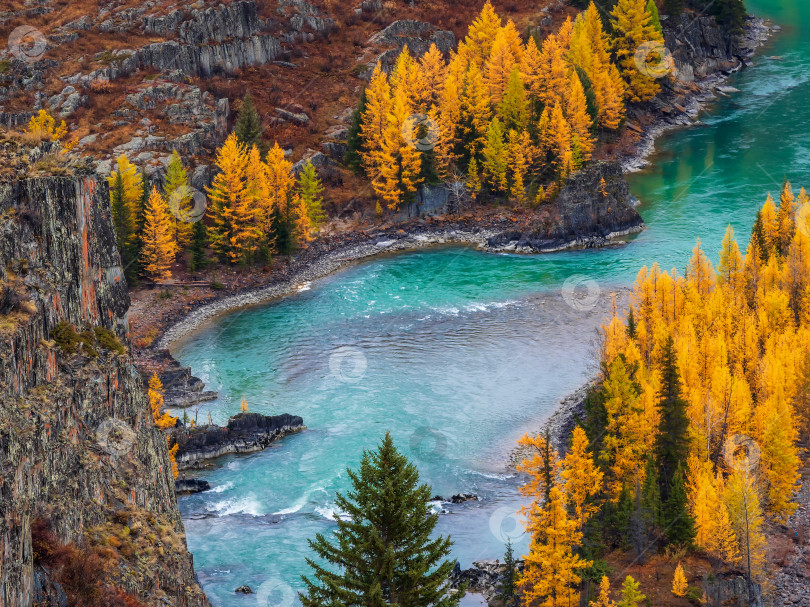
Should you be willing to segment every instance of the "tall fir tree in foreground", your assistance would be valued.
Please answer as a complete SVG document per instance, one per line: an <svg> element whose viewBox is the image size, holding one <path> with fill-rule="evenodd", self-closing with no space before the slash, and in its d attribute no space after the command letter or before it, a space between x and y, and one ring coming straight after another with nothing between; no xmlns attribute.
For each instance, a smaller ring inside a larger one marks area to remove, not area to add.
<svg viewBox="0 0 810 607"><path fill-rule="evenodd" d="M359 471L347 471L353 487L345 496L338 494L335 500L337 507L347 513L347 520L338 519L334 540L319 533L310 544L317 557L329 564L323 567L308 557L307 562L313 570L312 579L303 576L308 591L300 597L304 607L325 607L344 606L383 607L387 605L402 607L457 607L464 592L451 593L446 583L455 563L445 559L450 553L452 543L448 537L430 538L438 520L438 515L431 513L427 504L431 496L430 486L419 483L418 470L395 448L391 435L387 433L376 450L364 452Z"/></svg>
<svg viewBox="0 0 810 607"><path fill-rule="evenodd" d="M249 92L244 96L237 120L234 128L234 132L240 144L248 149L256 144L261 150L262 137L263 129L260 116L256 110Z"/></svg>
<svg viewBox="0 0 810 607"><path fill-rule="evenodd" d="M694 539L694 524L688 508L684 477L687 458L689 452L687 403L682 396L682 391L673 337L669 336L665 342L661 357L661 390L659 403L661 418L657 440L660 494L663 502L663 523L669 542L690 546Z"/></svg>

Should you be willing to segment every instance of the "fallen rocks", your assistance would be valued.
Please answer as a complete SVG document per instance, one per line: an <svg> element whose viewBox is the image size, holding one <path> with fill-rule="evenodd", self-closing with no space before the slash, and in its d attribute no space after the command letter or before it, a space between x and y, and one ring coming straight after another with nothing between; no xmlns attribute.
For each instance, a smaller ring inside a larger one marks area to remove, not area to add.
<svg viewBox="0 0 810 607"><path fill-rule="evenodd" d="M295 123L301 125L306 125L309 123L310 119L308 115L302 112L299 113L287 110L283 108L276 107L274 110L282 120Z"/></svg>

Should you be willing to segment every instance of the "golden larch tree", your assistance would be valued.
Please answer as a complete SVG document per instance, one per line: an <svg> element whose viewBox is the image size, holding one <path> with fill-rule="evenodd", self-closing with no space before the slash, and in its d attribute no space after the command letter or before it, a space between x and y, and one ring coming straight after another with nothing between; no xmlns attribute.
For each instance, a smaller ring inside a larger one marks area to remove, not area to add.
<svg viewBox="0 0 810 607"><path fill-rule="evenodd" d="M646 0L619 0L611 13L614 35L613 45L627 88L626 94L628 99L635 102L646 101L655 96L660 90L660 86L654 78L640 72L636 63L636 53L640 46L646 43L651 43L663 46L664 42L661 34L652 23L652 16L648 10Z"/></svg>
<svg viewBox="0 0 810 607"><path fill-rule="evenodd" d="M171 276L170 268L176 255L176 243L173 237L173 226L166 201L156 188L153 188L147 202L144 212L144 226L141 236L142 246L140 258L145 276L155 280L168 280Z"/></svg>

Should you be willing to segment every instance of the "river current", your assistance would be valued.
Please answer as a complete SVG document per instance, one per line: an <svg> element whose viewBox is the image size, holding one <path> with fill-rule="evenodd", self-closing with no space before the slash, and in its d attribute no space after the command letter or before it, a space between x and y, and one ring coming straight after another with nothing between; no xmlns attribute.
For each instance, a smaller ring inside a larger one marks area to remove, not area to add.
<svg viewBox="0 0 810 607"><path fill-rule="evenodd" d="M731 224L744 247L757 209L768 192L778 195L783 179L810 186L810 4L802 0L747 0L749 10L784 27L756 57L754 66L732 77L728 83L741 91L712 105L696 126L668 134L657 142L652 168L629 177L632 193L642 201L639 211L649 227L622 248L566 252L532 257L482 253L467 248L449 247L377 258L345 269L280 301L232 313L209 324L174 345L173 353L221 397L198 408L199 421L225 422L246 398L250 410L268 414L290 413L302 416L308 429L260 453L223 458L218 467L200 474L213 489L179 499L196 571L213 605L293 605L306 568L307 538L334 528L334 494L348 488L347 467L357 467L363 449L372 449L387 430L399 448L413 460L436 495L474 493L481 499L458 505L433 505L441 514L437 532L454 538L453 556L466 568L474 559L502 557L506 537L512 537L518 553L524 553L529 542L514 514L522 504L515 478L506 473L509 455L521 433L538 429L561 399L585 383L595 371L597 330L610 308L610 292L626 292L641 267L657 261L664 268L684 269L698 236L714 261L727 224ZM233 593L245 583L257 593L251 597Z"/></svg>

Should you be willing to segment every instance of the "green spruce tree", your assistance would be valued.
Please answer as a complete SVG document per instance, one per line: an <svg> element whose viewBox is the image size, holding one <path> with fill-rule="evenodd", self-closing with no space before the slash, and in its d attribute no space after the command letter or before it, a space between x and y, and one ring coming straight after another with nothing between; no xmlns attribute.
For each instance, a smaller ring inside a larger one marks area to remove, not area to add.
<svg viewBox="0 0 810 607"><path fill-rule="evenodd" d="M344 158L345 165L354 172L359 175L365 174L361 159L362 145L361 129L362 117L365 112L367 101L366 89L361 94L359 103L352 116L352 123L348 131L347 138L347 151Z"/></svg>
<svg viewBox="0 0 810 607"><path fill-rule="evenodd" d="M113 187L110 193L113 221L124 274L128 284L132 285L136 283L138 274L137 261L133 254L133 225L129 210L125 200L125 188L121 172L117 169Z"/></svg>
<svg viewBox="0 0 810 607"><path fill-rule="evenodd" d="M263 128L260 117L254 106L250 93L248 91L243 98L237 121L234 128L234 132L239 142L248 149L255 144L263 152L262 140Z"/></svg>
<svg viewBox="0 0 810 607"><path fill-rule="evenodd" d="M670 335L664 345L661 362L661 388L659 404L661 416L657 441L657 455L659 467L659 484L661 497L664 502L668 499L676 471L685 464L688 453L688 438L687 433L689 422L686 411L687 404L681 395L681 386L673 339Z"/></svg>
<svg viewBox="0 0 810 607"><path fill-rule="evenodd" d="M502 590L499 597L505 607L517 607L518 603L518 597L516 591L516 587L518 579L518 572L514 556L511 538L508 537L504 559L504 570L501 579Z"/></svg>
<svg viewBox="0 0 810 607"><path fill-rule="evenodd" d="M664 0L664 9L665 13L671 17L676 18L680 16L684 10L685 4L684 0Z"/></svg>
<svg viewBox="0 0 810 607"><path fill-rule="evenodd" d="M189 249L190 254L189 267L192 272L204 269L208 264L208 259L206 254L207 238L207 234L206 227L201 219L193 224Z"/></svg>
<svg viewBox="0 0 810 607"><path fill-rule="evenodd" d="M663 522L667 541L671 544L688 548L692 546L695 538L694 522L688 508L688 501L684 478L683 466L679 466L676 471L672 480L669 494L663 506Z"/></svg>
<svg viewBox="0 0 810 607"><path fill-rule="evenodd" d="M427 504L431 496L430 486L419 483L418 470L395 447L388 432L376 450L364 452L359 471L347 471L353 488L345 495L337 494L335 504L347 514L347 520L338 519L334 538L319 534L309 544L325 567L308 558L307 562L314 572L312 578L302 577L307 589L300 597L304 607L331 607L346 606L383 607L390 604L399 607L457 607L464 592L451 594L447 582L455 563L445 559L450 553L452 544L449 538L430 538L439 516L431 512Z"/></svg>

